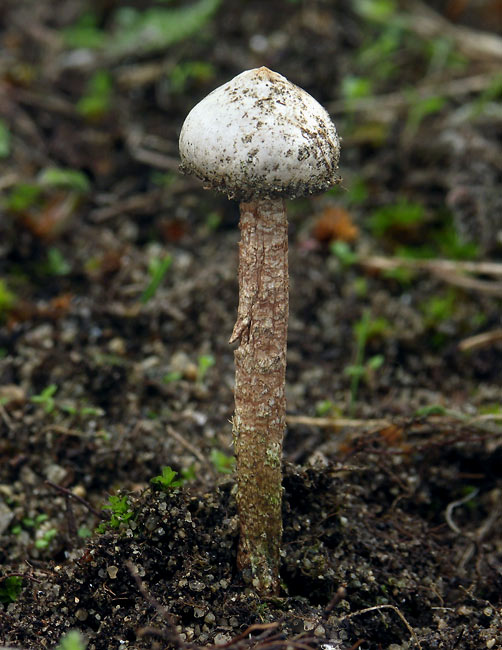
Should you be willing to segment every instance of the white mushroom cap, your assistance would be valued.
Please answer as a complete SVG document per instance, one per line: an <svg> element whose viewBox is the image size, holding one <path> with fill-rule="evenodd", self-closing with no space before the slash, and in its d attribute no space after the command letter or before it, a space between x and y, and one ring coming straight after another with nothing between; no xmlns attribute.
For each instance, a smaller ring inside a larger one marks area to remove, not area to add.
<svg viewBox="0 0 502 650"><path fill-rule="evenodd" d="M231 198L247 200L285 196L291 198L322 192L340 180L337 174L340 147L336 129L325 109L306 92L290 82L281 75L263 67L243 72L227 83L217 88L193 108L183 124L179 144L183 172L194 174L204 182L206 188L224 192Z"/></svg>

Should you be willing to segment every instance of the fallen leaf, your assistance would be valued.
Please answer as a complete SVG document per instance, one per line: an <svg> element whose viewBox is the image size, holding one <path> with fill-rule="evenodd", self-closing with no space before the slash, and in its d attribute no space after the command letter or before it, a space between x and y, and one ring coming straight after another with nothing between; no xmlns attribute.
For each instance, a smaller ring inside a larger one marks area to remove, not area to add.
<svg viewBox="0 0 502 650"><path fill-rule="evenodd" d="M324 208L324 210L316 221L313 228L313 236L318 242L329 243L336 241L352 242L356 240L360 232L353 222L351 216L343 207L331 207Z"/></svg>

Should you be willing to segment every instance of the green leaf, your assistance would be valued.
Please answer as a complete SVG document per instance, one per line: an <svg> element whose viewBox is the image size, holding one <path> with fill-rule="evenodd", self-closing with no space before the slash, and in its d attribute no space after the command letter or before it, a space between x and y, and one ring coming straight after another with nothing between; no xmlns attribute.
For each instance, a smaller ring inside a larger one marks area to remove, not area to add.
<svg viewBox="0 0 502 650"><path fill-rule="evenodd" d="M392 0L356 0L355 5L356 11L364 18L378 22L388 22L396 12L396 3Z"/></svg>
<svg viewBox="0 0 502 650"><path fill-rule="evenodd" d="M410 134L414 134L418 128L423 119L428 116L437 113L442 109L446 102L446 98L441 96L434 96L416 100L411 102L405 129Z"/></svg>
<svg viewBox="0 0 502 650"><path fill-rule="evenodd" d="M35 395L31 397L30 402L43 405L44 411L48 414L54 410L55 406L55 401L53 397L58 388L56 384L51 384L42 391L39 395Z"/></svg>
<svg viewBox="0 0 502 650"><path fill-rule="evenodd" d="M149 264L149 273L151 277L150 282L141 297L141 302L144 303L148 302L155 294L160 285L161 284L166 273L173 261L172 256L168 255L160 259L156 258L152 259Z"/></svg>
<svg viewBox="0 0 502 650"><path fill-rule="evenodd" d="M55 276L64 276L69 274L71 270L71 266L59 249L53 247L48 250L46 264L44 265L44 269L48 275Z"/></svg>
<svg viewBox="0 0 502 650"><path fill-rule="evenodd" d="M112 78L109 72L105 70L99 70L92 75L87 84L85 93L77 103L76 107L78 112L85 117L92 119L97 118L107 113L111 109L112 93Z"/></svg>
<svg viewBox="0 0 502 650"><path fill-rule="evenodd" d="M16 299L15 295L11 292L7 286L6 282L0 277L0 316L4 313L6 313L14 306Z"/></svg>
<svg viewBox="0 0 502 650"><path fill-rule="evenodd" d="M342 95L349 101L364 98L370 96L372 92L372 84L370 79L365 77L347 76L342 79L341 88Z"/></svg>
<svg viewBox="0 0 502 650"><path fill-rule="evenodd" d="M98 27L98 20L96 14L89 12L85 12L75 24L63 30L62 34L65 44L71 48L87 48L92 49L101 47L104 43L106 39L106 33Z"/></svg>
<svg viewBox="0 0 502 650"><path fill-rule="evenodd" d="M416 417L427 417L433 415L445 415L447 412L446 408L441 405L430 405L419 408L415 412Z"/></svg>
<svg viewBox="0 0 502 650"><path fill-rule="evenodd" d="M11 211L16 213L20 213L25 211L37 203L42 193L41 187L35 184L22 183L14 186L6 199L6 208Z"/></svg>
<svg viewBox="0 0 502 650"><path fill-rule="evenodd" d="M5 578L0 578L0 603L6 604L16 602L20 594L22 587L22 578L19 576L10 576Z"/></svg>
<svg viewBox="0 0 502 650"><path fill-rule="evenodd" d="M82 635L78 630L69 630L61 639L55 650L85 650L87 644Z"/></svg>
<svg viewBox="0 0 502 650"><path fill-rule="evenodd" d="M50 529L45 532L43 536L35 541L35 547L38 549L44 549L48 547L51 541L57 534L57 529Z"/></svg>
<svg viewBox="0 0 502 650"><path fill-rule="evenodd" d="M182 480L175 480L178 473L168 466L162 466L161 469L162 474L153 478L149 481L153 484L159 485L163 489L171 489L182 486Z"/></svg>
<svg viewBox="0 0 502 650"><path fill-rule="evenodd" d="M201 355L198 359L197 376L197 380L200 384L203 382L208 371L215 363L215 358L211 355Z"/></svg>
<svg viewBox="0 0 502 650"><path fill-rule="evenodd" d="M201 0L191 6L168 9L160 7L153 7L142 11L138 11L129 7L124 7L118 10L115 15L117 27L115 32L108 37L104 46L106 54L114 58L120 58L131 54L146 53L162 50L199 32L220 5L221 0Z"/></svg>
<svg viewBox="0 0 502 650"><path fill-rule="evenodd" d="M362 377L365 373L365 367L361 365L350 365L344 368L344 374L350 377L358 377L358 378Z"/></svg>
<svg viewBox="0 0 502 650"><path fill-rule="evenodd" d="M210 458L215 468L219 473L228 474L232 474L235 464L235 457L227 455L217 449L213 449L211 452Z"/></svg>
<svg viewBox="0 0 502 650"><path fill-rule="evenodd" d="M10 154L11 146L10 148L11 141L11 137L9 128L4 120L0 119L0 159L7 158Z"/></svg>
<svg viewBox="0 0 502 650"><path fill-rule="evenodd" d="M407 228L412 227L423 221L425 212L423 205L403 200L396 204L385 206L375 211L369 218L369 224L372 231L375 236L380 237L385 234L388 230L395 228Z"/></svg>
<svg viewBox="0 0 502 650"><path fill-rule="evenodd" d="M385 359L383 355L376 355L372 357L367 361L367 367L371 370L376 370L380 368L383 364Z"/></svg>
<svg viewBox="0 0 502 650"><path fill-rule="evenodd" d="M330 243L330 252L337 257L344 266L350 266L356 263L358 259L358 255L351 248L347 242L339 240Z"/></svg>
<svg viewBox="0 0 502 650"><path fill-rule="evenodd" d="M87 193L90 188L90 184L86 175L82 172L78 170L58 168L46 168L40 172L37 179L40 185L51 188L60 188L72 190L82 193Z"/></svg>

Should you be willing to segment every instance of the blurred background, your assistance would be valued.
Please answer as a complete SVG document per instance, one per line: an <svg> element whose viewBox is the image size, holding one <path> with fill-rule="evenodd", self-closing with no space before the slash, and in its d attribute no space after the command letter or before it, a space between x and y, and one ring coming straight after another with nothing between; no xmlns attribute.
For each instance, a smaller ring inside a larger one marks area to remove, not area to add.
<svg viewBox="0 0 502 650"><path fill-rule="evenodd" d="M341 184L322 196L290 202L291 308L288 366L288 409L291 417L408 415L429 407L500 416L502 195L502 44L501 1L293 0L234 2L227 0L156 1L74 0L2 0L0 14L0 403L10 424L4 449L13 453L41 422L82 432L72 443L74 456L85 458L88 443L121 448L117 463L130 479L145 480L142 463L177 452L177 468L192 466L194 453L164 433L173 424L209 457L215 449L231 456L233 353L228 341L237 307L238 205L202 188L198 180L179 175L177 141L184 116L206 94L245 69L266 65L307 90L328 109L342 138ZM321 439L308 433L292 420L285 447L292 460L302 461ZM150 448L136 453L137 426L150 430ZM89 485L101 478L86 474Z"/></svg>

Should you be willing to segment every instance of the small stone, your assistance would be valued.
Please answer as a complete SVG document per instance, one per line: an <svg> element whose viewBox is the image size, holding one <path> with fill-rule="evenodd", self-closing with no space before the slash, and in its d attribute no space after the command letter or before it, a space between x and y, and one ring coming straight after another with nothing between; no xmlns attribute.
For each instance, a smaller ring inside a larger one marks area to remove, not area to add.
<svg viewBox="0 0 502 650"><path fill-rule="evenodd" d="M75 614L76 618L80 621L84 621L88 618L88 614L87 610L83 609L84 608L80 608L76 610Z"/></svg>
<svg viewBox="0 0 502 650"><path fill-rule="evenodd" d="M48 465L45 469L44 473L46 478L50 481L54 483L59 484L63 483L66 477L67 473L66 469L56 464L53 463Z"/></svg>
<svg viewBox="0 0 502 650"><path fill-rule="evenodd" d="M25 390L21 387L17 385L13 384L8 384L0 387L0 398L5 406L22 404L26 399L26 394Z"/></svg>
<svg viewBox="0 0 502 650"><path fill-rule="evenodd" d="M8 528L14 516L14 514L8 506L0 499L0 536Z"/></svg>
<svg viewBox="0 0 502 650"><path fill-rule="evenodd" d="M488 640L487 639L486 646L488 649L489 650L495 646L496 640L497 639L493 638Z"/></svg>
<svg viewBox="0 0 502 650"><path fill-rule="evenodd" d="M205 612L204 609L198 608L200 607L195 607L194 610L194 617L197 618L201 618L203 617Z"/></svg>
<svg viewBox="0 0 502 650"><path fill-rule="evenodd" d="M111 353L122 356L126 353L126 345L124 339L117 337L113 337L108 343L108 349Z"/></svg>
<svg viewBox="0 0 502 650"><path fill-rule="evenodd" d="M111 565L107 567L107 572L110 579L114 579L117 577L118 571L119 570L117 566L113 565Z"/></svg>
<svg viewBox="0 0 502 650"><path fill-rule="evenodd" d="M72 493L76 496L81 498L85 498L87 494L86 488L83 485L79 484L72 489Z"/></svg>
<svg viewBox="0 0 502 650"><path fill-rule="evenodd" d="M325 629L322 625L318 625L315 629L314 632L314 636L319 637L324 637L326 633Z"/></svg>
<svg viewBox="0 0 502 650"><path fill-rule="evenodd" d="M189 582L189 588L193 591L199 592L204 590L205 586L203 582L195 580L193 580Z"/></svg>
<svg viewBox="0 0 502 650"><path fill-rule="evenodd" d="M215 622L215 616L212 612L208 612L205 617L204 620L206 623L211 624Z"/></svg>
<svg viewBox="0 0 502 650"><path fill-rule="evenodd" d="M464 605L461 605L457 610L458 615L469 616L472 614L472 609Z"/></svg>
<svg viewBox="0 0 502 650"><path fill-rule="evenodd" d="M232 638L228 635L223 633L218 633L214 638L214 645L221 646L222 646L228 643L231 639Z"/></svg>

